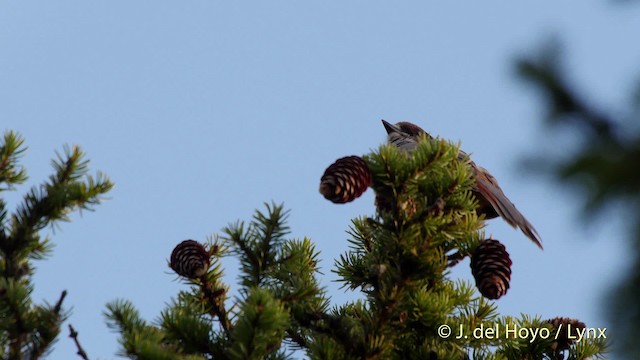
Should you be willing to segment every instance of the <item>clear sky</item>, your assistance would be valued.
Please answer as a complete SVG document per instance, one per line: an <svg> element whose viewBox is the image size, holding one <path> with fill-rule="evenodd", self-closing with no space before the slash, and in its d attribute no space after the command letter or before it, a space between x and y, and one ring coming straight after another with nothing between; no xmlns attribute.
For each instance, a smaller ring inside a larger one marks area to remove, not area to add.
<svg viewBox="0 0 640 360"><path fill-rule="evenodd" d="M106 172L116 184L109 201L61 226L52 234L56 247L51 259L37 263L34 300L55 302L64 288L69 292L65 305L74 307L69 321L80 333L80 340L92 359L115 359L118 337L107 329L102 313L106 303L122 297L133 301L146 319L152 321L183 286L169 270L166 262L175 244L188 238L202 241L236 219L247 219L265 202L283 202L290 210L291 237L310 237L322 253L323 282L338 305L356 296L340 289L331 270L335 259L348 249L346 230L352 217L375 213L371 190L352 204L334 206L318 193L319 179L326 167L341 156L365 154L386 140L380 119L413 121L433 134L456 141L499 180L506 193L536 227L544 240L544 252L500 220L489 221L486 232L505 243L514 263L510 291L497 303L502 314L576 317L591 327L609 327L603 313L602 296L618 279L627 258L615 212L599 222L588 224L578 216L579 200L569 190L521 169L520 160L543 149L560 157L569 148L542 126L541 97L516 80L513 59L520 54L533 54L550 34L564 39L567 75L610 110L623 100L638 77L640 6L614 6L608 1L462 2L294 1L230 2L158 1L5 1L0 4L0 130L12 129L24 135L29 149L24 159L30 178L20 195L51 174L50 160L63 144L79 144L88 154L92 169ZM71 359L77 355L65 327L50 359ZM456 267L451 277L472 279L467 260ZM238 275L234 261L227 261L227 280L233 285ZM16 193L7 199L13 208L18 198Z"/></svg>

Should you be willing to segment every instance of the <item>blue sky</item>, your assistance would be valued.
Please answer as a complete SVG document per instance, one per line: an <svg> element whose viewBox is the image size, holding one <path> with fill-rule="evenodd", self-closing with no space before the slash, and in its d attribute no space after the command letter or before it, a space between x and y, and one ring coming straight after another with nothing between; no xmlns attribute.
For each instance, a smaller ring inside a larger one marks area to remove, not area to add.
<svg viewBox="0 0 640 360"><path fill-rule="evenodd" d="M577 317L592 327L608 327L601 295L616 282L625 264L624 230L614 211L598 222L586 224L578 215L579 200L569 190L523 170L519 160L542 149L561 157L571 146L541 125L542 104L537 94L515 79L513 57L533 53L550 35L557 34L566 44L565 74L610 110L624 99L637 78L640 50L631 34L640 33L639 6L613 6L608 1L520 2L391 2L373 1L331 2L310 1L230 2L108 1L0 2L0 128L21 132L30 148L23 160L31 176L20 195L51 173L50 160L63 144L79 144L88 154L92 169L106 172L116 184L110 200L52 232L56 247L52 259L37 263L35 300L54 302L64 288L69 292L65 305L74 307L70 321L80 333L80 339L92 360L115 358L118 337L107 329L102 313L107 302L123 297L134 302L147 320L155 319L167 301L183 287L165 264L175 244L188 238L202 241L236 219L248 219L263 202L284 202L290 213L291 237L310 237L322 253L323 280L337 305L355 297L334 283L333 261L348 249L346 230L352 217L374 213L372 191L348 205L333 205L318 193L319 179L326 167L341 156L366 154L386 140L380 119L413 121L432 133L457 142L498 179L506 193L537 228L545 243L543 253L522 235L499 220L490 221L485 231L505 243L514 263L510 292L496 303L503 314ZM70 359L76 350L65 329L50 359ZM451 277L471 279L467 260L456 267ZM236 264L228 260L227 279L233 285L237 277ZM18 193L7 198L14 207Z"/></svg>

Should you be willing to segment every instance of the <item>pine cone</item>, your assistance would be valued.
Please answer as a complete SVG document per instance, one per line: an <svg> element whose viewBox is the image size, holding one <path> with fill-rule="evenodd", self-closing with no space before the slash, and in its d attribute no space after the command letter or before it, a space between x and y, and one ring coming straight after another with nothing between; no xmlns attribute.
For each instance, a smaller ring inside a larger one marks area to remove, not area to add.
<svg viewBox="0 0 640 360"><path fill-rule="evenodd" d="M476 285L482 295L489 299L497 299L505 295L510 286L510 279L512 262L504 246L498 240L488 239L481 242L475 250L471 258L471 264L472 273L476 281Z"/></svg>
<svg viewBox="0 0 640 360"><path fill-rule="evenodd" d="M210 264L210 258L209 254L201 244L193 240L185 240L176 246L172 252L170 260L170 266L178 275L189 278L198 278L206 273Z"/></svg>
<svg viewBox="0 0 640 360"><path fill-rule="evenodd" d="M584 330L587 327L584 323L576 319L561 317L558 317L546 320L545 322L551 324L554 329L554 337L558 329L560 329L557 339L552 344L552 349L557 352L563 351L569 349L570 345L574 343L580 331ZM569 335L569 334L571 334L571 339Z"/></svg>
<svg viewBox="0 0 640 360"><path fill-rule="evenodd" d="M327 168L321 178L320 193L327 199L335 203L345 203L350 202L362 195L367 189L371 183L371 174L367 164L361 157L355 156L348 156L339 159Z"/></svg>

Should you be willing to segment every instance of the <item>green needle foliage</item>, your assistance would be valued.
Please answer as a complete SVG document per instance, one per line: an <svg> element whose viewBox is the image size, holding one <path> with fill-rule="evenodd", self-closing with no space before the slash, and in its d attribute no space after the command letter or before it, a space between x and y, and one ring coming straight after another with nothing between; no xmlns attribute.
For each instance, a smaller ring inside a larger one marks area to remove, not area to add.
<svg viewBox="0 0 640 360"><path fill-rule="evenodd" d="M281 205L266 205L266 212L258 211L249 224L237 222L225 228L202 245L191 241L180 243L171 257L170 265L190 286L180 292L152 324L145 323L130 302L118 300L109 304L106 313L110 326L120 333L121 355L136 359L287 359L303 353L310 359L549 359L598 357L605 349L602 339L586 339L565 349L559 349L552 336L541 337L540 332L553 335L552 325L538 318L523 315L518 318L498 316L495 305L477 293L473 284L450 277L449 269L466 256L471 256L483 239L483 219L476 215L477 203L471 192L474 182L468 161L458 159L459 147L442 140L423 138L415 151L409 154L385 145L364 157L373 178L371 186L376 193L377 212L374 216L355 218L349 232L350 249L337 260L334 269L345 288L359 292L361 300L330 307L329 294L319 286L318 253L309 239L287 239L286 213ZM229 287L222 281L221 256L239 257L241 272L237 299L228 298Z"/></svg>
<svg viewBox="0 0 640 360"><path fill-rule="evenodd" d="M67 291L62 291L60 298L53 304L34 304L30 296L33 290L32 277L34 270L32 261L45 258L51 251L52 245L48 237L41 238L41 231L50 225L54 225L59 221L69 221L69 214L75 210L92 209L113 186L107 177L99 172L95 177L87 174L89 161L84 159L84 153L77 147L65 147L62 154L58 154L52 163L54 172L47 181L27 192L13 213L9 215L6 202L0 197L0 358L5 359L38 359L48 352L60 331L61 324L70 314L61 307ZM23 138L9 130L4 135L0 144L0 194L5 191L14 191L16 186L27 181L26 171L18 162L26 150Z"/></svg>

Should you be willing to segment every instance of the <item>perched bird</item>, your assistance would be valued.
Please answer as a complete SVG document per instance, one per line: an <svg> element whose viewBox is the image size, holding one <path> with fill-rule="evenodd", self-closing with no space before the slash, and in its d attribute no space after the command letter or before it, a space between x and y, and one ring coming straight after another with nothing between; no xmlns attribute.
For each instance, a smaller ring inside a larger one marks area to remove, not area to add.
<svg viewBox="0 0 640 360"><path fill-rule="evenodd" d="M541 239L533 226L506 196L500 187L496 179L485 169L476 165L472 160L470 163L476 182L473 192L479 203L477 210L478 214L484 214L487 219L494 218L500 216L509 224L514 227L520 228L522 232L538 246L542 249ZM399 122L395 125L383 120L382 121L388 134L388 142L402 149L409 151L413 150L417 145L420 136L424 134L431 139L431 136L418 126L408 122ZM464 159L468 155L461 150L459 154L459 159Z"/></svg>

